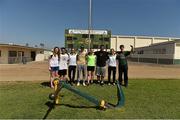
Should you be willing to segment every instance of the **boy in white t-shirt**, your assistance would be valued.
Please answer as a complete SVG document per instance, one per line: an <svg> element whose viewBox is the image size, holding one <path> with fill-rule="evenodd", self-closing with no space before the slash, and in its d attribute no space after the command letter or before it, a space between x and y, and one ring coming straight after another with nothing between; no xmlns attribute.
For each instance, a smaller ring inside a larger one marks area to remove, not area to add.
<svg viewBox="0 0 180 120"><path fill-rule="evenodd" d="M108 85L112 84L111 83L111 73L113 73L113 80L112 85L115 85L116 73L116 67L117 63L116 56L114 49L111 49L110 52L108 60Z"/></svg>
<svg viewBox="0 0 180 120"><path fill-rule="evenodd" d="M66 78L68 66L67 64L69 59L68 53L67 55L66 51L64 47L62 48L61 49L60 60L59 65L59 69L58 73L60 77L61 80L65 80L68 78Z"/></svg>

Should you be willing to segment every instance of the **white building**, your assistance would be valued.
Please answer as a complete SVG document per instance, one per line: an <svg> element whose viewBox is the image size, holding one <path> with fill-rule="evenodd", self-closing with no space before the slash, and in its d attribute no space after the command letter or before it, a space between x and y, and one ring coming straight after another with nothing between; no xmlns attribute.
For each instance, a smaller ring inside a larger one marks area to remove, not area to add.
<svg viewBox="0 0 180 120"><path fill-rule="evenodd" d="M180 64L180 39L178 40L170 41L166 42L151 44L153 45L143 47L135 48L135 52L131 57L130 59L133 61L142 62L154 63L161 64Z"/></svg>
<svg viewBox="0 0 180 120"><path fill-rule="evenodd" d="M9 64L18 63L34 61L41 61L45 59L44 56L44 50L46 50L42 48L38 48L32 47L24 46L12 44L0 44L0 64Z"/></svg>
<svg viewBox="0 0 180 120"><path fill-rule="evenodd" d="M131 45L135 46L133 47L135 48L147 46L154 44L159 43L170 41L171 41L175 40L180 39L180 38L176 38L164 37L158 37L142 36L130 36L116 35L112 35L111 37L110 48L114 48L116 50L114 51L119 51L119 47L122 43L125 47L125 50L128 51L131 49L130 46Z"/></svg>

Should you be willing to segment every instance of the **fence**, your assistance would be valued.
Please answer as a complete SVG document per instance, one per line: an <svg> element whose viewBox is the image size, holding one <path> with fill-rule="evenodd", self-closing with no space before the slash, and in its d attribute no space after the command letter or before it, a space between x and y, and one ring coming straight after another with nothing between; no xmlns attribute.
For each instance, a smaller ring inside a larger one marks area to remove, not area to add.
<svg viewBox="0 0 180 120"><path fill-rule="evenodd" d="M21 63L26 64L26 62L28 62L32 61L32 58L28 57L8 57L8 63L10 64Z"/></svg>
<svg viewBox="0 0 180 120"><path fill-rule="evenodd" d="M139 62L137 63L142 62L148 63L163 64L174 64L174 54L134 54L132 55L128 58L130 61Z"/></svg>

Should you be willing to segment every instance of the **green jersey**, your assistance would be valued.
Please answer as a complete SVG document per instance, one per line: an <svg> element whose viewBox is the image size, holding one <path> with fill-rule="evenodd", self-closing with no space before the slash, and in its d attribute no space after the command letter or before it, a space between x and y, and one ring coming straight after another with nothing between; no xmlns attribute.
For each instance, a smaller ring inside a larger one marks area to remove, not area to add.
<svg viewBox="0 0 180 120"><path fill-rule="evenodd" d="M117 56L116 60L117 59L119 63L119 65L127 65L127 58L126 58L129 54L130 56L130 52L120 52Z"/></svg>
<svg viewBox="0 0 180 120"><path fill-rule="evenodd" d="M96 56L94 55L88 55L87 58L87 66L95 66L96 62Z"/></svg>

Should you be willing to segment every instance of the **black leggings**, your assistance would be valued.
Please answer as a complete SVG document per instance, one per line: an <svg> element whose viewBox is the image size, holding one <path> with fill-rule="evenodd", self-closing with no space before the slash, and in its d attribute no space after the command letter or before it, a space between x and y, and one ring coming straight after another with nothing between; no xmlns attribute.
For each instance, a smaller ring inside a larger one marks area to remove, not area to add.
<svg viewBox="0 0 180 120"><path fill-rule="evenodd" d="M108 69L108 82L112 81L111 80L111 73L113 73L113 82L115 82L116 76L116 67L113 67L109 66Z"/></svg>
<svg viewBox="0 0 180 120"><path fill-rule="evenodd" d="M68 76L70 80L70 82L75 82L74 79L75 79L76 67L77 66L69 66L68 72ZM72 73L74 74L71 74ZM72 76L71 77L71 75L72 75Z"/></svg>

